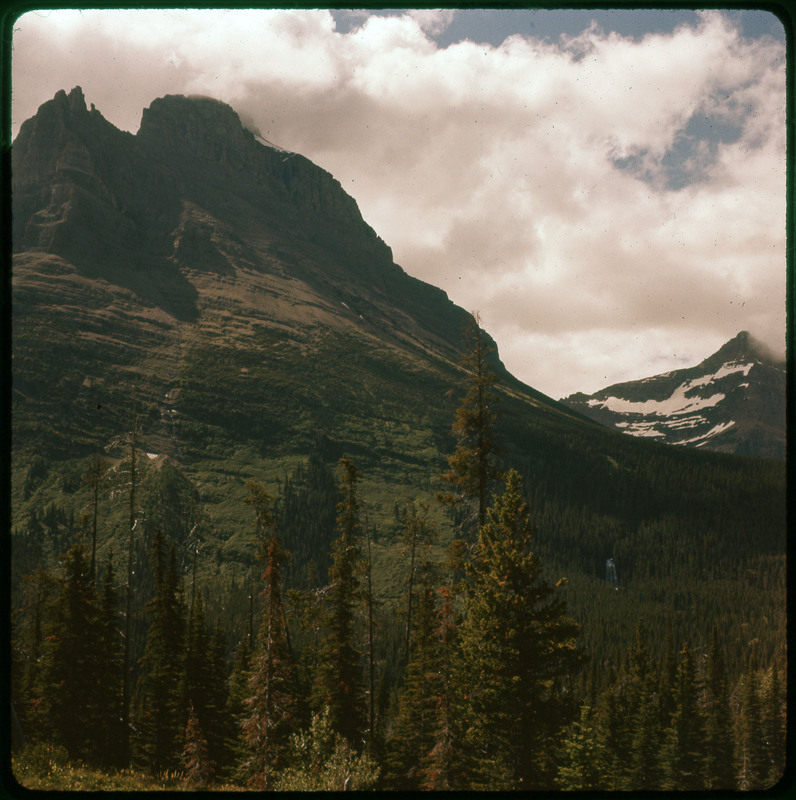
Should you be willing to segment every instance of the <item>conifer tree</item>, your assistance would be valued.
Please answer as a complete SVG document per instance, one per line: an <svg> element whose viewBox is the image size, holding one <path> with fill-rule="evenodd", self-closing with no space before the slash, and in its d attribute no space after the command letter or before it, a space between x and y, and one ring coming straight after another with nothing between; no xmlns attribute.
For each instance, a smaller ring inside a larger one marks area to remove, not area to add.
<svg viewBox="0 0 796 800"><path fill-rule="evenodd" d="M635 714L632 744L632 755L629 778L625 788L634 791L655 791L661 789L663 778L663 770L660 760L660 752L662 741L662 733L658 725L659 712L652 686L649 680L645 685L645 691L639 696Z"/></svg>
<svg viewBox="0 0 796 800"><path fill-rule="evenodd" d="M132 417L129 441L130 449L130 480L128 509L129 513L127 567L125 599L125 617L123 668L122 701L123 761L129 762L131 753L130 743L131 663L133 572L133 563L135 544L136 515L137 511L136 500L137 477L136 466L137 429L136 406L136 394L134 386L132 392Z"/></svg>
<svg viewBox="0 0 796 800"><path fill-rule="evenodd" d="M361 654L355 646L354 612L359 588L357 569L361 556L360 502L356 490L359 473L352 461L343 456L339 463L341 475L339 486L341 497L338 507L337 527L338 537L334 545L329 592L330 609L327 622L328 634L320 649L320 659L315 690L316 707L328 707L331 727L357 748L362 740L365 716L365 709L361 670Z"/></svg>
<svg viewBox="0 0 796 800"><path fill-rule="evenodd" d="M734 740L727 682L723 653L719 643L717 631L714 626L706 664L704 712L705 724L705 788L711 790L731 790L735 788L734 762Z"/></svg>
<svg viewBox="0 0 796 800"><path fill-rule="evenodd" d="M688 647L684 645L681 651L678 665L675 689L675 708L663 750L663 760L665 772L665 788L676 791L698 791L704 787L703 778L703 751L704 735L702 721L698 706L693 661Z"/></svg>
<svg viewBox="0 0 796 800"><path fill-rule="evenodd" d="M627 779L632 744L625 698L622 687L626 679L623 671L618 679L612 670L607 685L600 697L600 701L596 713L596 722L601 748L606 760L605 769L606 782L605 789L614 791L625 788Z"/></svg>
<svg viewBox="0 0 796 800"><path fill-rule="evenodd" d="M185 767L187 782L193 787L198 789L205 788L212 782L215 770L214 765L209 757L207 742L193 705L189 703L188 712L188 719L185 732L185 743L183 755L183 762Z"/></svg>
<svg viewBox="0 0 796 800"><path fill-rule="evenodd" d="M448 458L449 469L441 474L442 479L453 487L451 491L438 494L439 501L448 506L465 505L463 528L466 534L485 525L491 488L500 475L495 463L497 448L495 440L496 409L497 397L493 390L498 378L488 359L493 350L486 340L477 311L468 317L464 334L466 351L461 364L467 375L467 389L455 414L452 430L457 440L456 451Z"/></svg>
<svg viewBox="0 0 796 800"><path fill-rule="evenodd" d="M298 728L300 720L297 671L288 643L280 585L280 566L285 556L278 538L272 535L268 539L262 601L263 614L259 631L257 649L254 655L248 681L248 696L245 701L241 726L248 754L242 770L250 785L267 791L273 789L275 776L286 764L289 735Z"/></svg>
<svg viewBox="0 0 796 800"><path fill-rule="evenodd" d="M659 709L656 702L655 691L657 681L651 669L647 648L647 635L643 620L638 620L635 645L631 646L629 654L629 673L627 710L629 727L631 755L625 788L632 790L655 790L660 788L662 776L659 760L661 740L659 721Z"/></svg>
<svg viewBox="0 0 796 800"><path fill-rule="evenodd" d="M435 613L435 593L431 585L426 585L421 592L419 607L414 630L412 655L406 670L405 684L400 701L400 709L390 744L387 780L393 790L415 791L421 788L427 758L434 746L434 731L436 720L436 698L434 692L434 683L439 670L434 633Z"/></svg>
<svg viewBox="0 0 796 800"><path fill-rule="evenodd" d="M376 730L376 700L375 677L375 664L376 658L374 642L375 626L375 612L377 604L373 589L372 568L371 531L366 517L364 529L366 541L365 575L366 581L364 592L367 632L368 690L367 688L368 710L367 737L367 751L369 755L374 756L376 751L381 749L382 742Z"/></svg>
<svg viewBox="0 0 796 800"><path fill-rule="evenodd" d="M205 622L204 605L200 594L194 598L193 609L190 614L186 638L183 686L184 692L184 707L193 709L196 725L207 745L209 762L215 771L220 768L225 759L226 741L231 733L228 728L226 709L225 677L223 663L219 663L218 637L211 637Z"/></svg>
<svg viewBox="0 0 796 800"><path fill-rule="evenodd" d="M98 764L118 767L125 766L120 746L123 742L123 732L121 728L122 696L120 679L122 663L122 654L120 634L118 626L118 603L112 554L109 553L100 584L98 631L96 654L97 662L95 700L97 714L94 726L96 733L96 759Z"/></svg>
<svg viewBox="0 0 796 800"><path fill-rule="evenodd" d="M41 692L41 674L44 663L43 657L44 639L48 623L48 612L57 588L55 578L40 565L24 582L26 605L29 610L25 629L17 632L22 642L20 649L25 655L24 663L20 679L22 703L16 707L22 726L30 737L43 740L51 733L51 726L46 717L46 711Z"/></svg>
<svg viewBox="0 0 796 800"><path fill-rule="evenodd" d="M758 689L758 675L753 661L745 674L743 682L743 703L740 720L739 765L737 786L742 791L764 789L767 785L768 768L765 739Z"/></svg>
<svg viewBox="0 0 796 800"><path fill-rule="evenodd" d="M138 725L140 733L139 749L142 763L155 775L180 768L185 721L182 687L184 624L174 548L171 547L167 562L164 552L165 546L161 532L157 531L154 536L151 557L155 583L154 596L147 604L150 623L147 633L144 654L141 660L142 672L139 680L142 698L142 715Z"/></svg>
<svg viewBox="0 0 796 800"><path fill-rule="evenodd" d="M96 550L98 526L98 517L99 495L103 480L104 475L107 469L107 463L96 453L89 463L88 469L85 478L85 484L91 489L92 493L91 536L91 558L90 567L91 575L96 579Z"/></svg>
<svg viewBox="0 0 796 800"><path fill-rule="evenodd" d="M185 646L185 660L183 684L186 708L192 705L194 713L198 721L203 717L206 704L206 689L209 683L208 646L207 633L205 625L204 604L201 595L193 599L186 629Z"/></svg>
<svg viewBox="0 0 796 800"><path fill-rule="evenodd" d="M426 758L422 773L422 788L428 790L442 790L447 791L466 788L471 783L472 766L468 759L464 741L464 717L461 662L458 651L458 633L454 611L454 594L450 584L444 584L440 590L440 605L435 633L436 657L436 675L431 685L434 707L434 717L432 731L432 747Z"/></svg>
<svg viewBox="0 0 796 800"><path fill-rule="evenodd" d="M407 607L404 662L408 665L410 654L410 642L412 627L413 593L416 577L423 574L428 566L428 546L436 540L436 531L433 525L428 519L429 508L427 504L420 504L420 514L414 501L407 501L403 520L404 528L402 537L409 559L409 566L407 582Z"/></svg>
<svg viewBox="0 0 796 800"><path fill-rule="evenodd" d="M781 696L781 685L776 661L774 661L765 676L761 688L761 712L766 749L766 756L768 765L767 786L773 786L778 783L784 774L786 752L785 747L785 719L783 698Z"/></svg>
<svg viewBox="0 0 796 800"><path fill-rule="evenodd" d="M564 741L564 751L562 761L558 770L558 781L561 788L567 790L600 790L606 788L606 756L603 743L596 727L593 710L584 704L581 708L579 719L573 723Z"/></svg>
<svg viewBox="0 0 796 800"><path fill-rule="evenodd" d="M256 648L251 660L240 724L246 751L246 756L240 771L251 785L268 790L273 788L275 775L285 764L288 736L299 725L298 676L291 648L281 587L282 574L281 569L287 555L275 530L278 520L273 498L261 483L249 481L249 497L245 500L254 508L260 561L263 565L263 586L260 605L262 615L260 621Z"/></svg>
<svg viewBox="0 0 796 800"><path fill-rule="evenodd" d="M52 740L66 749L70 759L95 760L98 748L96 722L100 714L98 690L102 681L115 677L102 673L98 650L101 643L101 624L93 581L82 545L77 543L65 555L64 577L52 611L51 626L42 647L42 665L37 694Z"/></svg>
<svg viewBox="0 0 796 800"><path fill-rule="evenodd" d="M218 776L234 763L232 744L236 735L237 721L229 712L228 699L226 640L225 630L220 616L216 623L214 634L210 637L208 658L209 662L209 677L210 681L207 692L207 706L208 750L210 759L216 766Z"/></svg>
<svg viewBox="0 0 796 800"><path fill-rule="evenodd" d="M249 672L252 655L248 636L243 636L235 653L232 671L228 682L227 707L227 717L235 722L231 729L225 731L227 738L225 752L229 754L231 762L242 764L246 760L245 747L245 739L238 723L243 718L245 707L245 700L249 696L248 687Z"/></svg>
<svg viewBox="0 0 796 800"><path fill-rule="evenodd" d="M481 776L478 788L533 789L552 788L555 777L554 751L559 734L575 711L572 700L563 696L561 684L583 658L575 642L580 627L566 616L566 603L556 595L556 587L543 578L540 559L531 551L532 529L521 490L521 478L513 469L507 475L505 489L490 508L486 524L481 529L475 555L469 567L471 581L461 633L464 674L468 682L468 699L471 718L470 741L480 752Z"/></svg>
<svg viewBox="0 0 796 800"><path fill-rule="evenodd" d="M664 658L660 674L658 691L659 697L659 725L662 730L668 729L671 721L671 717L674 712L675 702L674 698L677 668L677 650L671 617L667 614L665 625L664 648Z"/></svg>

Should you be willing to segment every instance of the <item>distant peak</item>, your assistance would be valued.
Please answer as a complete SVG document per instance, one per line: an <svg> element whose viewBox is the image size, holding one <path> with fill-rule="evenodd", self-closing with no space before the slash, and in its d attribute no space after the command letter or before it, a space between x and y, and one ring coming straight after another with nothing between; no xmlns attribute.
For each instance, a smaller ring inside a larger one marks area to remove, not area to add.
<svg viewBox="0 0 796 800"><path fill-rule="evenodd" d="M742 331L722 346L709 360L734 361L755 361L777 363L783 360L768 346L751 335L749 331Z"/></svg>

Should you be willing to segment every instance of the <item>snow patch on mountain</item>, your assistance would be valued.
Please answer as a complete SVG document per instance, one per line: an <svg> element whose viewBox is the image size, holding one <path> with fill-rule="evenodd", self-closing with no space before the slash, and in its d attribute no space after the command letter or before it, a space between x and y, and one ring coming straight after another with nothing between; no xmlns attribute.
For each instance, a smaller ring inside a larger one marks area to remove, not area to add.
<svg viewBox="0 0 796 800"><path fill-rule="evenodd" d="M603 400L593 399L587 404L591 407L602 407L615 413L669 416L689 413L705 408L713 407L725 398L724 394L718 393L706 398L698 397L688 398L686 394L700 384L701 378L696 381L687 381L675 389L671 396L665 400L659 401L653 399L640 402L635 402L612 396Z"/></svg>
<svg viewBox="0 0 796 800"><path fill-rule="evenodd" d="M689 414L702 409L714 407L727 396L722 393L716 393L706 397L689 396L696 388L707 386L732 374L742 372L746 378L754 363L729 362L722 365L715 373L688 380L679 385L667 399L660 401L652 399L641 402L627 400L612 395L604 399L592 399L587 402L589 407L600 407L619 414L639 414L666 417ZM641 435L629 430L625 432Z"/></svg>
<svg viewBox="0 0 796 800"><path fill-rule="evenodd" d="M673 442L673 444L680 445L685 445L692 444L698 447L702 446L710 439L722 433L735 425L735 421L729 421L727 422L718 424L705 434L689 439Z"/></svg>
<svg viewBox="0 0 796 800"><path fill-rule="evenodd" d="M743 331L695 367L664 373L607 387L591 395L577 393L561 401L599 423L633 436L670 444L773 458L784 458L786 438L785 411L785 374L782 362L769 354L749 333Z"/></svg>
<svg viewBox="0 0 796 800"><path fill-rule="evenodd" d="M651 438L658 437L663 437L665 434L657 429L658 422L637 421L639 422L624 422L616 423L616 427L621 429L626 433L638 437L647 437Z"/></svg>

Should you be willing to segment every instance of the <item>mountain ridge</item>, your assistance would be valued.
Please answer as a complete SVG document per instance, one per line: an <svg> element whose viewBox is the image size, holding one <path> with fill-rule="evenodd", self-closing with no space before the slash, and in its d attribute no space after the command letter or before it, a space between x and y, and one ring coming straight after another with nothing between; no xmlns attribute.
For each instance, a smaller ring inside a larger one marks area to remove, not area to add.
<svg viewBox="0 0 796 800"><path fill-rule="evenodd" d="M288 345L306 356L350 346L375 348L413 375L419 363L455 375L461 353L460 329L468 315L437 288L409 276L392 261L392 252L363 220L355 202L329 173L301 156L258 142L228 105L209 98L172 95L151 102L135 135L114 129L76 87L70 92L60 91L21 127L13 149L14 212L14 399L19 444L42 437L34 409L41 402L60 422L40 446L66 453L75 442L89 448L89 419L97 418L107 440L125 425L122 386L136 384L140 402L151 404L152 430L170 430L186 412L180 405L193 401L192 412L203 413L195 388L216 371L219 382L229 359L220 343L245 361L235 375L225 373L223 380L255 409L251 378ZM575 418L580 416L515 379L505 369L487 332L506 390L553 413ZM56 402L42 377L58 367L63 392ZM194 364L217 350L219 361L198 374ZM297 391L295 377L284 375L283 392ZM303 399L321 392L318 383L299 390ZM37 321L46 313L53 335L46 336ZM298 405L289 408L289 417L302 416ZM55 410L59 402L71 411L67 416Z"/></svg>
<svg viewBox="0 0 796 800"><path fill-rule="evenodd" d="M747 331L742 331L696 366L671 371L635 381L628 381L612 385L590 395L575 393L561 401L607 426L634 436L651 437L670 444L702 447L718 451L784 459L786 446L785 389L785 362Z"/></svg>

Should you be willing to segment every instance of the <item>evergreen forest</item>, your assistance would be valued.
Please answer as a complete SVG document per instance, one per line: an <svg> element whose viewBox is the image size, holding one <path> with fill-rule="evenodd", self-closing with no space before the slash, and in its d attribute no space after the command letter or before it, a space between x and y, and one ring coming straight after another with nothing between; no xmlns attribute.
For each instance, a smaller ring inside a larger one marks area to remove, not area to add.
<svg viewBox="0 0 796 800"><path fill-rule="evenodd" d="M496 374L476 316L470 326L447 467L431 476L426 497L394 498L391 524L375 524L361 490L364 477L356 460L320 435L302 462L272 485L251 477L239 512L251 532L231 568L226 563L236 542L222 550L205 533L203 510L187 480L167 462L155 470L136 447L135 419L124 441L125 463L112 465L99 454L85 462L85 472L64 477L92 499L82 516L54 502L37 510L12 533L11 684L14 776L27 788L175 788L285 790L756 790L776 785L785 770L786 695L784 481L782 465L685 451L665 470L634 441L613 473L572 474L550 457L540 470L532 443L513 440L502 424ZM126 509L125 546L100 546L104 499L111 490ZM712 500L712 491L738 495L737 511L725 514ZM33 459L25 476L31 493L48 467ZM702 536L683 535L683 513L701 524Z"/></svg>

